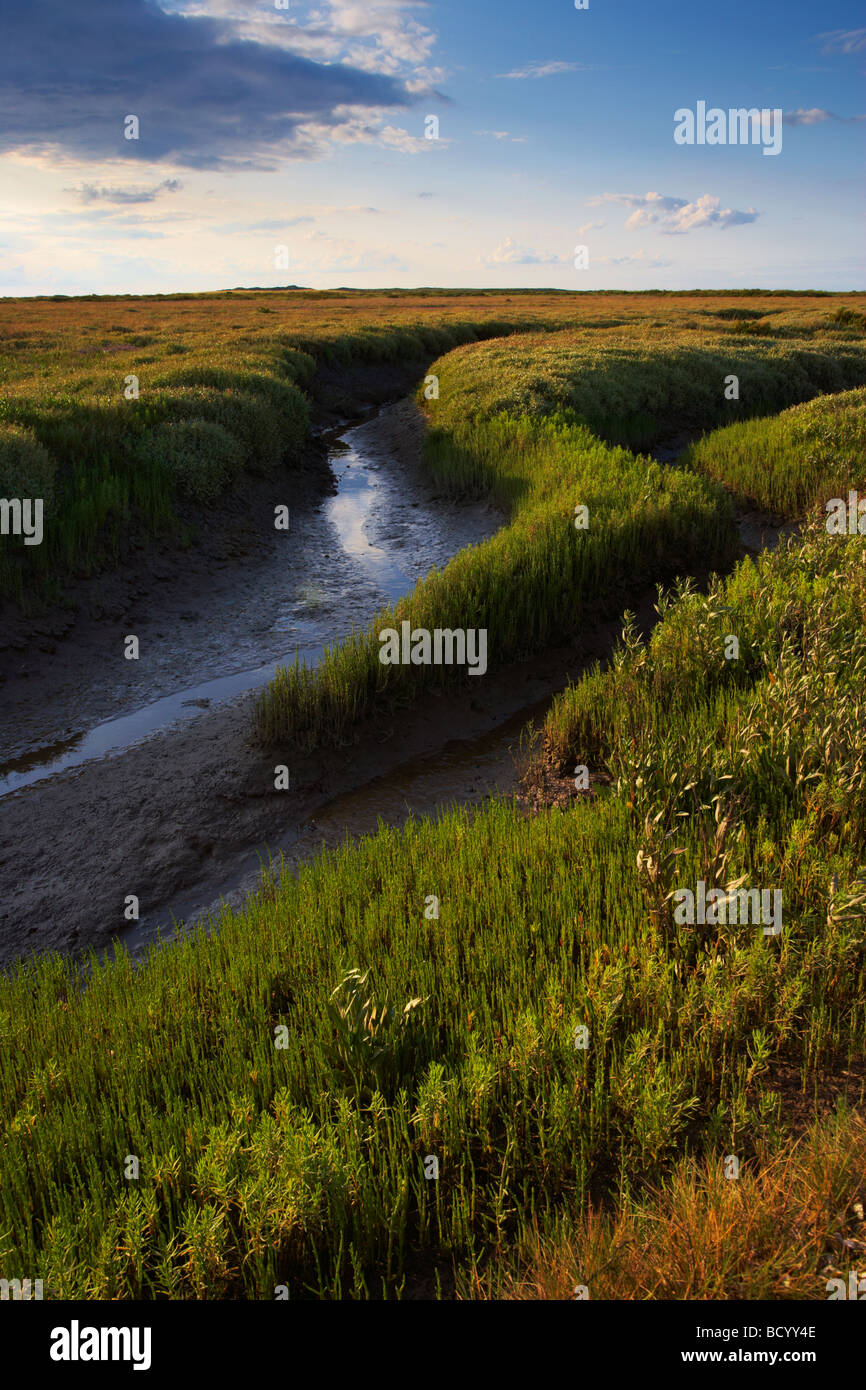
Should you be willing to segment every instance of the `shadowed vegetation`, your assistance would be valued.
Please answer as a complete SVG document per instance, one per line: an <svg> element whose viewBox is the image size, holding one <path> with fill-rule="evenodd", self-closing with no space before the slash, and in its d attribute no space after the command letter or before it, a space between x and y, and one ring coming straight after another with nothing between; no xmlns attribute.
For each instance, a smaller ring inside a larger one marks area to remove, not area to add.
<svg viewBox="0 0 866 1390"><path fill-rule="evenodd" d="M844 1252L863 1249L866 1157L866 1122L862 1115L843 1114L816 1124L805 1138L777 1146L760 1169L745 1168L736 1182L726 1176L723 1161L685 1161L675 1169L665 1187L624 1202L615 1215L590 1209L581 1222L560 1221L543 1236L536 1230L528 1237L521 1264L492 1272L482 1284L468 1285L467 1296L526 1300L571 1299L581 1283L594 1299L761 1300L839 1298L839 1282L848 1295L851 1264Z"/></svg>

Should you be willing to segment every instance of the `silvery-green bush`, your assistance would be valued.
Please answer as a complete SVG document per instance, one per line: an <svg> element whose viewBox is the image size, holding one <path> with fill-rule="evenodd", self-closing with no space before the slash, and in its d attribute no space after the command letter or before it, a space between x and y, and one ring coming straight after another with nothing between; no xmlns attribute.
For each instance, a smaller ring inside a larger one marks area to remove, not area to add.
<svg viewBox="0 0 866 1390"><path fill-rule="evenodd" d="M0 427L0 496L8 498L41 498L47 508L50 504L54 491L55 461L30 430L18 426L6 424Z"/></svg>
<svg viewBox="0 0 866 1390"><path fill-rule="evenodd" d="M143 440L139 447L139 460L142 464L165 467L178 494L203 504L212 503L235 481L243 469L244 455L242 446L227 430L215 422L195 418L173 422L166 422Z"/></svg>

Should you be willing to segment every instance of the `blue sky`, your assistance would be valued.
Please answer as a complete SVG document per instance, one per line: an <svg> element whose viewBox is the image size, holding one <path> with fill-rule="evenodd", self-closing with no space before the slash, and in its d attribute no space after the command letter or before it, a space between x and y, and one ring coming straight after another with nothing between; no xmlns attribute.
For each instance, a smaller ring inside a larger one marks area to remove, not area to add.
<svg viewBox="0 0 866 1390"><path fill-rule="evenodd" d="M0 0L0 176L5 190L0 225L0 294L147 292L298 283L319 288L430 285L641 289L707 287L864 289L863 143L866 132L866 32L861 5L773 0L712 6L596 0L577 11L572 0L432 0L424 5L387 0L125 0ZM765 154L773 124L758 128L758 144L676 144L675 111L696 109L781 109L779 154ZM123 138L129 115L138 117L138 139Z"/></svg>

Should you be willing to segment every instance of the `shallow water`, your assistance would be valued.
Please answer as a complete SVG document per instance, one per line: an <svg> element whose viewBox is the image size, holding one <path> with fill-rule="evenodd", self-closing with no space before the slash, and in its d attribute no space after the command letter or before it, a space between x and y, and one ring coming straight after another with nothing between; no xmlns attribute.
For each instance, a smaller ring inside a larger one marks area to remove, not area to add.
<svg viewBox="0 0 866 1390"><path fill-rule="evenodd" d="M360 628L464 546L496 533L504 519L492 507L449 504L438 496L420 461L423 422L405 401L329 440L335 495L291 511L291 530L275 537L269 497L248 500L225 559L219 547L193 572L161 573L158 556L139 586L109 620L92 616L57 649L42 647L3 689L0 852L10 875L3 887L5 936L0 935L0 962L47 949L73 951L118 940L139 958L158 938L170 939L177 923L208 923L225 903L237 908L260 885L261 865L282 858L290 871L326 848L375 831L379 822L399 826L410 814L433 815L453 803L471 807L515 787L514 751L527 718L541 719L552 693L608 652L620 628L616 622L488 680L483 689L395 718L345 755L308 759L290 799L274 798L269 757L250 743L253 695L282 663L320 661L324 648ZM140 892L141 920L124 924L119 884ZM141 660L125 661L120 654L125 632L140 636ZM768 544L763 517L755 517L758 543Z"/></svg>
<svg viewBox="0 0 866 1390"><path fill-rule="evenodd" d="M94 683L116 681L113 703L134 707L75 732L47 730L0 763L0 796L102 757L115 755L205 710L267 684L279 664L317 665L327 646L412 589L420 573L418 559L427 551L440 563L463 544L496 528L454 516L454 507L436 508L402 496L399 474L375 454L375 430L368 421L347 429L330 443L329 457L338 490L311 515L291 519L286 547L272 541L273 554L256 576L244 576L245 592L239 605L230 588L216 597L210 611L179 615L193 622L162 621L163 631L141 639L141 650L151 656L146 673L144 661L113 663L109 673L94 672ZM135 705L135 682L140 672L157 697ZM203 679L190 679L197 666ZM174 679L175 689L159 691Z"/></svg>

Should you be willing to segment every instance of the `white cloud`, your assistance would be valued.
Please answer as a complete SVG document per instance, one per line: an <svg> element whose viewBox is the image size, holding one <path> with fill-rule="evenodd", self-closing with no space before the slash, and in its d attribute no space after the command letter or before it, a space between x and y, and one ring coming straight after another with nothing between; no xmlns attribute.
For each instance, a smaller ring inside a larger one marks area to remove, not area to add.
<svg viewBox="0 0 866 1390"><path fill-rule="evenodd" d="M823 123L827 121L854 122L866 120L866 115L857 115L850 117L843 117L822 108L814 108L806 109L800 108L795 111L784 112L783 123L790 126L808 126Z"/></svg>
<svg viewBox="0 0 866 1390"><path fill-rule="evenodd" d="M668 266L673 262L664 260L657 256L649 256L642 248L635 252L621 257L612 257L602 256L593 258L593 263L612 265L637 264L649 268L658 268Z"/></svg>
<svg viewBox="0 0 866 1390"><path fill-rule="evenodd" d="M596 196L588 200L590 206L596 206L608 203L620 203L628 206L637 207L645 206L665 212L674 211L684 206L687 200L663 195L657 192L649 192L644 195L604 193Z"/></svg>
<svg viewBox="0 0 866 1390"><path fill-rule="evenodd" d="M821 50L826 53L836 52L847 54L858 52L866 49L866 27L861 29L828 31L816 36L825 41Z"/></svg>
<svg viewBox="0 0 866 1390"><path fill-rule="evenodd" d="M665 224L662 229L665 234L680 234L702 227L715 226L725 229L732 226L745 225L756 221L759 214L753 207L743 211L720 207L720 198L709 195L704 195L695 202L686 204L670 218L665 219Z"/></svg>
<svg viewBox="0 0 866 1390"><path fill-rule="evenodd" d="M158 184L147 187L99 187L89 183L84 183L79 187L72 187L62 190L76 195L79 202L89 205L98 202L120 205L147 203L153 202L161 193L172 193L180 190L183 186L177 179L166 179Z"/></svg>
<svg viewBox="0 0 866 1390"><path fill-rule="evenodd" d="M478 137L491 137L499 141L507 141L513 143L527 143L527 137L519 137L511 135L509 131L496 131L483 130L474 132Z"/></svg>
<svg viewBox="0 0 866 1390"><path fill-rule="evenodd" d="M630 231L658 223L663 234L680 234L703 227L715 226L723 229L755 222L760 214L753 208L744 211L721 207L721 199L708 194L703 195L694 202L652 191L644 195L604 193L589 200L590 205L595 206L611 203L618 203L635 209L625 224Z"/></svg>
<svg viewBox="0 0 866 1390"><path fill-rule="evenodd" d="M557 264L562 262L562 258L552 253L538 252L529 247L523 246L515 242L509 235L490 255L478 257L481 263L487 266L508 265Z"/></svg>
<svg viewBox="0 0 866 1390"><path fill-rule="evenodd" d="M647 226L658 221L658 214L647 207L636 209L626 221L626 228L632 230Z"/></svg>
<svg viewBox="0 0 866 1390"><path fill-rule="evenodd" d="M587 223L581 224L578 228L578 235L583 236L587 233L593 230L601 230L606 226L606 222L595 222L591 221Z"/></svg>
<svg viewBox="0 0 866 1390"><path fill-rule="evenodd" d="M533 62L507 73L497 74L499 78L518 79L541 78L569 71L587 71L592 69L586 65L571 62L551 60L546 62Z"/></svg>
<svg viewBox="0 0 866 1390"><path fill-rule="evenodd" d="M291 151L292 156L308 159L324 158L335 146L355 144L376 144L408 153L416 154L450 144L447 139L428 140L421 135L414 135L403 127L387 123L390 113L364 108L343 107L335 111L335 123L310 121L300 123L296 128L294 145Z"/></svg>

